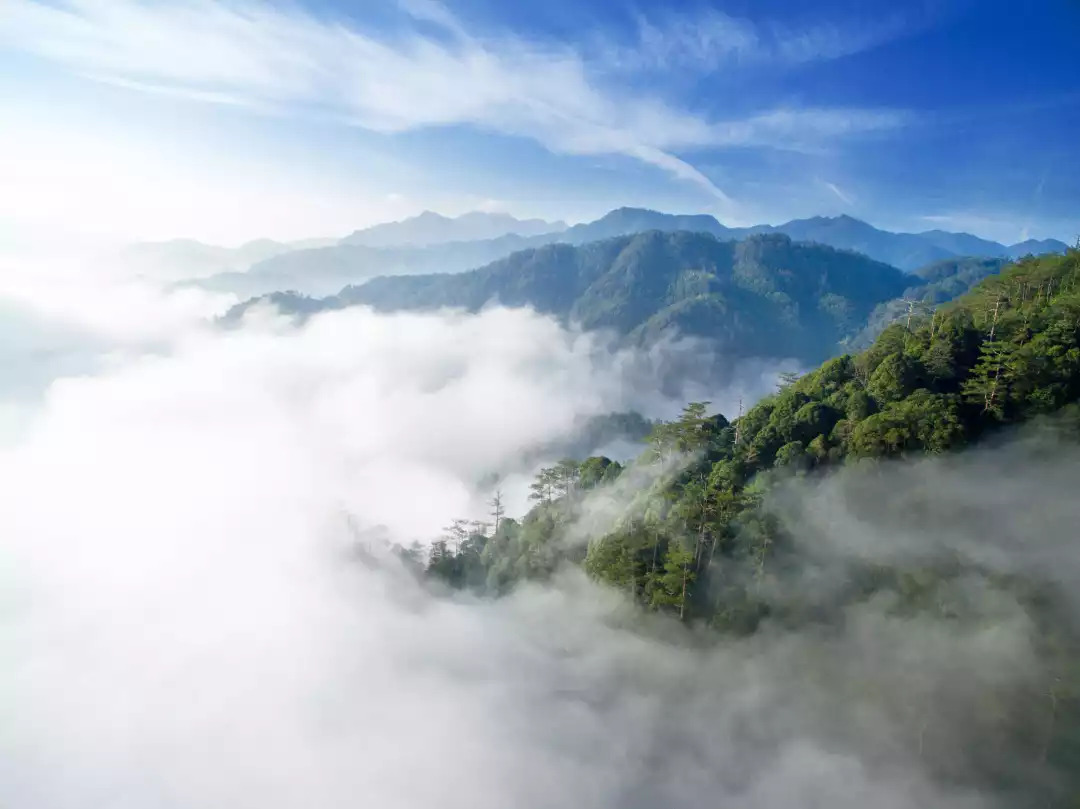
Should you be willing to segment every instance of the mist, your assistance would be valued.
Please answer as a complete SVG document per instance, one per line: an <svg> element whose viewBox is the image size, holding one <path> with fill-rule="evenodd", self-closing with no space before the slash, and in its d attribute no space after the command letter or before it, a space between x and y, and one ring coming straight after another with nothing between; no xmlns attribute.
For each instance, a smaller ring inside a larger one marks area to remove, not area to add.
<svg viewBox="0 0 1080 809"><path fill-rule="evenodd" d="M963 622L893 614L885 602L860 604L831 632L770 626L750 639L724 638L639 613L621 597L568 568L547 585L524 585L500 601L434 594L392 555L357 556L357 537L376 535L400 544L430 541L454 517L483 515L495 481L508 489L508 512L520 517L540 450L566 440L583 418L626 409L670 417L686 400L710 398L726 412L770 390L783 364L746 363L728 385L664 393L656 377L664 355L613 347L606 336L577 332L527 310L384 315L359 308L321 314L298 326L268 310L253 311L239 329L221 332L203 316L213 300L148 298L173 318L109 317L37 305L26 295L20 301L55 328L79 334L87 364L45 372L26 422L0 451L3 681L0 803L24 807L318 806L627 807L995 807L1000 792L979 789L978 721L964 693L1042 688L1044 678L1025 605L976 581L957 582L972 608ZM1011 447L960 460L877 466L873 474L791 482L777 491L772 505L799 541L797 571L767 583L811 602L830 603L855 562L904 554L914 563L963 552L1002 572L1048 574L1064 588L1076 579L1064 542L1080 519L1066 489L1075 476L1076 456L1050 460L1028 450L1020 482L1003 473L1018 462ZM599 533L651 478L630 474L604 496L603 520L581 530ZM951 507L982 518L936 523ZM864 693L869 679L891 684L887 695ZM693 351L677 341L657 351Z"/></svg>
<svg viewBox="0 0 1080 809"><path fill-rule="evenodd" d="M428 760L453 780L460 764L479 766L491 757L514 769L514 778L451 799L451 804L561 803L584 790L603 798L609 776L598 780L557 737L572 743L578 718L586 719L595 745L610 729L571 696L555 717L547 709L580 674L560 674L567 649L587 643L568 615L582 603L597 604L597 630L633 651L641 642L603 627L602 617L627 609L578 579L568 591L532 592L514 609L434 600L401 570L364 568L353 559L356 532L377 529L396 542L429 541L454 516L483 510L491 471L527 480L529 451L565 437L583 417L639 407L674 407L642 384L649 360L612 352L602 337L574 332L526 310L391 316L358 309L321 315L300 328L264 310L239 329L224 333L197 317L155 321L145 312L110 318L25 295L14 300L59 345L78 350L79 369L28 366L39 389L25 423L0 451L0 543L5 561L2 637L5 659L0 800L22 806L349 805L368 798L399 806L447 803L445 784L415 777L418 763ZM519 735L535 720L546 726L537 739ZM536 694L519 677L534 667ZM9 365L9 379L22 378L19 365ZM523 485L514 510L527 507Z"/></svg>

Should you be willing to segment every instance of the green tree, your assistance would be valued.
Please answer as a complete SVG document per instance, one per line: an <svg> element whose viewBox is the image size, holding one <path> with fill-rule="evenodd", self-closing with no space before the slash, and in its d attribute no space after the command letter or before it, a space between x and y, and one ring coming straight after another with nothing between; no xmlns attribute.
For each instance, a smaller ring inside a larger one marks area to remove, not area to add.
<svg viewBox="0 0 1080 809"><path fill-rule="evenodd" d="M868 391L878 403L883 404L900 400L910 393L917 375L912 361L902 353L894 353L886 356L877 366L869 378Z"/></svg>
<svg viewBox="0 0 1080 809"><path fill-rule="evenodd" d="M1009 385L1011 364L1013 359L1014 347L1002 340L987 340L981 347L978 361L963 384L962 389L965 398L976 403L982 407L982 412L1000 419L1004 417Z"/></svg>

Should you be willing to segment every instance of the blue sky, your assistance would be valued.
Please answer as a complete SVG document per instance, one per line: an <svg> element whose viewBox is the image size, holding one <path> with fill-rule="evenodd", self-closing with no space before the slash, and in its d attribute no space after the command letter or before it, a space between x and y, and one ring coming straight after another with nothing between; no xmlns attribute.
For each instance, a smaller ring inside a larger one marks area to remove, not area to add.
<svg viewBox="0 0 1080 809"><path fill-rule="evenodd" d="M7 0L0 35L0 186L0 222L10 234L80 232L128 238L191 236L230 244L260 235L283 238L328 235L431 208L453 214L477 208L572 220L592 218L619 204L714 214L727 223L779 222L807 215L849 213L888 229L962 229L1005 241L1051 236L1073 240L1080 228L1080 3L1070 0L1020 4L992 0L674 2L449 0L257 2L194 0Z"/></svg>

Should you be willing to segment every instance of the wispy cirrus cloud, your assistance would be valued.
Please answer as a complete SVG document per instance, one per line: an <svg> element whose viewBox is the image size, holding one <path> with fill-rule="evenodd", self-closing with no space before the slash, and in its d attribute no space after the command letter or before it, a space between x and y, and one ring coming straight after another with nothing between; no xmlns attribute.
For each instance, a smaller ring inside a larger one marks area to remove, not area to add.
<svg viewBox="0 0 1080 809"><path fill-rule="evenodd" d="M321 18L296 6L284 8L245 0L214 2L210 0L71 0L54 6L35 0L9 0L1 41L63 65L90 78L140 90L180 95L195 101L244 105L283 113L328 115L366 129L389 134L458 124L535 140L553 152L576 155L619 155L641 161L708 190L724 203L732 200L689 160L687 153L712 148L747 146L813 150L829 139L899 125L905 118L893 110L774 108L739 120L712 120L652 96L631 85L600 84L591 60L571 46L532 41L509 33L482 37L472 34L447 7L433 0L410 0L401 4L404 26L393 33L365 29L357 23ZM703 58L725 34L720 22L700 34L695 53ZM761 48L759 35L745 32L733 21L728 37L752 50ZM665 34L653 39L656 54L664 49Z"/></svg>
<svg viewBox="0 0 1080 809"><path fill-rule="evenodd" d="M822 180L822 185L846 205L850 205L853 204L854 200L850 193L846 192L836 184L830 181Z"/></svg>
<svg viewBox="0 0 1080 809"><path fill-rule="evenodd" d="M596 58L609 69L635 71L674 70L710 73L728 67L792 66L844 57L867 50L904 34L921 22L899 12L869 21L850 21L843 24L824 22L798 27L776 21L757 22L728 14L715 8L707 8L695 13L674 11L648 16L640 13L635 20L634 34L628 41L618 42L602 39L596 49Z"/></svg>

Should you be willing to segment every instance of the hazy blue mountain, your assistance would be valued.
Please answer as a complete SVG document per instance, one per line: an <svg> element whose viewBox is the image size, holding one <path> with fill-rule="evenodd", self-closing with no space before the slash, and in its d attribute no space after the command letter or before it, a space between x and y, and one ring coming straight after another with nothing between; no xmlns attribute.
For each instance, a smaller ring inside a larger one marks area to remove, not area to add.
<svg viewBox="0 0 1080 809"><path fill-rule="evenodd" d="M1040 255L1050 253L1065 253L1069 247L1065 243L1055 239L1045 239L1041 240L1029 239L1008 247L1007 254L1010 258L1019 258L1028 255Z"/></svg>
<svg viewBox="0 0 1080 809"><path fill-rule="evenodd" d="M297 245L266 239L252 241L235 248L230 248L207 244L192 239L176 239L162 242L148 242L133 244L121 251L116 260L134 273L160 281L176 281L187 279L204 278L227 272L241 272L261 261L297 249Z"/></svg>
<svg viewBox="0 0 1080 809"><path fill-rule="evenodd" d="M918 234L896 233L880 230L862 221L846 215L835 217L816 217L788 222L773 229L801 241L810 241L856 251L905 270L911 270L935 260L951 257L955 253Z"/></svg>
<svg viewBox="0 0 1080 809"><path fill-rule="evenodd" d="M994 256L1001 255L1002 244L965 233L952 232L936 229L917 233L915 235L954 255L963 256Z"/></svg>
<svg viewBox="0 0 1080 809"><path fill-rule="evenodd" d="M664 231L684 230L709 233L721 238L738 239L760 233L782 233L797 241L807 241L860 252L874 259L910 271L940 260L962 256L1015 257L1029 253L1064 252L1066 245L1056 240L1032 241L1010 246L968 234L934 230L917 233L897 233L883 230L847 215L792 220L780 225L758 225L741 228L727 227L709 215L672 215L644 209L620 208L591 223L571 227L560 236L560 240L575 244L652 229Z"/></svg>
<svg viewBox="0 0 1080 809"><path fill-rule="evenodd" d="M711 215L704 214L690 215L677 215L658 212L653 210L623 207L612 211L595 221L572 226L559 235L558 240L571 244L582 244L603 239L654 230L665 232L684 231L708 233L723 238L733 238L733 230L723 225Z"/></svg>
<svg viewBox="0 0 1080 809"><path fill-rule="evenodd" d="M746 357L792 357L810 362L831 355L840 339L862 325L876 304L900 296L912 278L895 268L856 253L815 244L796 243L783 234L758 234L740 242L722 241L706 233L653 231L575 246L558 243L525 250L466 273L381 277L319 301L302 296L277 296L271 301L284 311L303 314L364 303L380 310L427 310L452 307L475 311L494 301L508 306L528 306L589 329L609 329L632 343L649 344L670 333L706 338L728 361ZM228 319L236 320L252 302L233 309Z"/></svg>
<svg viewBox="0 0 1080 809"><path fill-rule="evenodd" d="M797 241L807 241L860 252L872 258L908 271L937 260L957 255L1004 255L1005 246L969 235L932 231L922 234L895 233L881 230L851 216L821 217L795 220L779 225L758 225L741 228L727 227L710 215L672 215L644 209L620 208L594 222L570 227L559 239L575 244L652 229L664 231L686 230L713 234L721 238L738 239L760 233L782 233Z"/></svg>
<svg viewBox="0 0 1080 809"><path fill-rule="evenodd" d="M338 244L309 250L279 250L244 272L233 272L205 281L203 286L244 296L255 296L277 290L292 290L308 295L325 296L380 275L450 273L478 267L526 248L555 243L576 245L648 231L708 233L720 239L743 239L754 234L781 233L797 241L806 241L859 252L869 257L909 271L938 261L970 255L993 257L1065 250L1065 244L1052 240L1026 242L1010 247L967 234L934 230L921 233L897 233L881 230L849 216L819 217L791 221L778 226L761 225L745 228L728 228L709 215L673 215L645 209L619 208L592 222L579 224L556 233L544 232L533 235L506 234L496 238L455 241L440 244L379 247L356 243L365 239L374 242L411 238L421 241L458 227L460 223L485 223L483 227L508 227L520 221L503 214L468 214L453 220L433 214L360 231ZM538 229L563 224L529 220L525 224Z"/></svg>
<svg viewBox="0 0 1080 809"><path fill-rule="evenodd" d="M622 208L613 211L598 220L566 229L564 223L541 223L564 230L556 232L545 231L529 236L506 234L497 238L424 245L424 232L444 231L470 215L453 220L434 214L424 214L412 219L358 231L336 245L271 257L252 266L246 273L230 272L201 283L212 290L232 292L243 297L261 295L274 291L292 290L306 295L325 296L378 276L458 272L479 267L523 249L556 243L579 245L611 237L629 235L649 230L706 232L723 237L729 230L709 215L672 215L641 209ZM416 240L411 246L376 247L371 244L400 240L407 235ZM504 215L497 222L519 222Z"/></svg>
<svg viewBox="0 0 1080 809"><path fill-rule="evenodd" d="M545 239L527 238L510 234L494 239L450 243L428 247L405 247L381 248L344 244L288 252L257 263L245 272L226 273L201 281L200 286L217 291L231 292L243 297L259 296L275 291L289 290L316 296L332 295L345 287L382 275L408 275L422 273L454 273L481 266L537 243L544 243Z"/></svg>
<svg viewBox="0 0 1080 809"><path fill-rule="evenodd" d="M451 218L426 210L419 215L401 221L382 224L356 231L341 240L340 244L380 248L393 247L419 247L456 242L496 239L511 234L524 237L558 233L566 229L565 222L549 222L539 219L519 220L506 213L473 212Z"/></svg>

